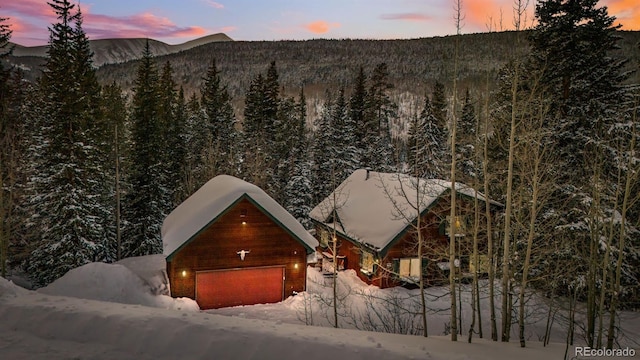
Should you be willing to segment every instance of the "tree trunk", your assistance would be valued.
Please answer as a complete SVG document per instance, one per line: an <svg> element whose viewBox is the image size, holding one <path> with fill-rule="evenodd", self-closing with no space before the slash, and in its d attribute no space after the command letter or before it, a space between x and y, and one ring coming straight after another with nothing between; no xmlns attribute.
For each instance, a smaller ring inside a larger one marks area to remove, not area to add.
<svg viewBox="0 0 640 360"><path fill-rule="evenodd" d="M535 232L538 205L539 185L540 158L538 153L538 149L536 149L534 157L534 171L532 179L532 206L530 214L526 254L523 269L522 281L520 285L519 298L519 334L521 348L526 346L524 333L525 329L524 315L525 309L525 293L527 286L528 277L532 248Z"/></svg>
<svg viewBox="0 0 640 360"><path fill-rule="evenodd" d="M461 0L457 0L457 5L456 9L457 15L456 20L457 34L455 40L454 68L452 106L451 117L451 166L450 175L451 183L450 206L449 237L449 280L451 304L451 319L450 317L451 337L451 341L457 341L458 326L457 321L456 286L456 269L455 262L456 258L455 237L456 231L455 227L456 207L456 145L457 105L457 75L458 63L459 41L461 26Z"/></svg>
<svg viewBox="0 0 640 360"><path fill-rule="evenodd" d="M417 183L416 188L417 188L416 192L417 200L416 198L417 216L416 225L418 237L418 258L420 262L421 266L421 270L419 278L419 285L421 305L421 313L423 329L424 329L423 334L424 338L428 336L427 327L426 301L425 297L424 288L424 275L422 270L423 248L423 242L421 228L420 200L419 179L416 175Z"/></svg>
<svg viewBox="0 0 640 360"><path fill-rule="evenodd" d="M472 310L472 320L470 326L468 337L468 342L471 343L476 321L476 316L480 317L479 297L478 288L478 268L479 264L478 257L478 228L480 220L479 217L479 211L478 193L475 189L474 206L474 221L473 242L472 259L474 268L473 271L472 296L471 302ZM481 322L481 318L479 318L479 325Z"/></svg>
<svg viewBox="0 0 640 360"><path fill-rule="evenodd" d="M492 219L490 205L489 201L485 201L485 211L487 234L487 254L489 262L488 267L489 302L490 312L490 324L491 338L493 341L497 341L497 331L495 307L495 298L494 283L495 279L494 268L493 240ZM483 161L483 169L484 179L483 184L485 197L489 198L489 178L488 163L489 159L488 150L488 134L490 130L489 101L489 81L487 78L487 96L485 106L484 132Z"/></svg>
<svg viewBox="0 0 640 360"><path fill-rule="evenodd" d="M8 245L8 237L6 233L5 227L7 226L7 220L5 211L4 190L5 183L4 176L3 162L4 160L0 149L0 276L6 277L6 268ZM0 127L0 134L2 129Z"/></svg>
<svg viewBox="0 0 640 360"><path fill-rule="evenodd" d="M618 247L618 257L616 262L615 275L615 281L611 293L611 297L609 311L609 323L607 337L607 348L612 349L615 338L615 321L617 314L618 299L621 286L621 275L624 256L624 251L626 240L626 223L628 207L631 201L638 201L637 197L633 199L630 198L631 194L632 186L638 179L638 172L637 165L634 166L632 157L629 157L628 170L627 168L624 196L622 205L621 220ZM629 151L633 153L635 150L636 139L637 135L635 125L637 121L637 106L638 98L636 98L633 116L631 140Z"/></svg>
<svg viewBox="0 0 640 360"><path fill-rule="evenodd" d="M116 244L117 248L116 253L116 259L121 261L122 255L121 230L121 207L120 184L120 158L119 149L118 130L118 126L116 122L115 127L115 198L116 204L115 215L116 237Z"/></svg>

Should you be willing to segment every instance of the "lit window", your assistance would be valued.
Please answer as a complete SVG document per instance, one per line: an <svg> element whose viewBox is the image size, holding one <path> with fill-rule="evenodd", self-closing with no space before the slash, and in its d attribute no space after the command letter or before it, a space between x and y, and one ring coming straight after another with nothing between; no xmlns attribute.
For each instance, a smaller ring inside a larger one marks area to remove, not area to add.
<svg viewBox="0 0 640 360"><path fill-rule="evenodd" d="M466 232L467 224L467 220L466 216L455 216L454 226L455 236L457 237L464 236ZM446 223L445 234L449 236L450 226L450 216L446 216Z"/></svg>
<svg viewBox="0 0 640 360"><path fill-rule="evenodd" d="M405 277L418 278L421 273L421 262L419 258L401 258L399 266L399 273L400 277Z"/></svg>
<svg viewBox="0 0 640 360"><path fill-rule="evenodd" d="M362 252L361 263L361 269L364 273L368 274L372 274L374 271L374 265L375 263L374 256L372 253L365 251Z"/></svg>
<svg viewBox="0 0 640 360"><path fill-rule="evenodd" d="M329 234L327 230L323 229L321 229L320 232L320 246L323 247L327 247L329 242Z"/></svg>

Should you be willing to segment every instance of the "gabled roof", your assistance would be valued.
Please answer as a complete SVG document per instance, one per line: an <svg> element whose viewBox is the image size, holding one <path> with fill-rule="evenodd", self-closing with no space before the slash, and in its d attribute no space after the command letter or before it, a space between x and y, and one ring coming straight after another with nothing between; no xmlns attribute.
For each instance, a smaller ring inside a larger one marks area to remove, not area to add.
<svg viewBox="0 0 640 360"><path fill-rule="evenodd" d="M225 175L221 175L213 178L172 211L164 220L162 228L163 254L169 259L176 251L187 243L203 229L213 222L239 201L245 198L249 200L305 246L309 252L314 250L318 243L316 239L286 210L260 188L235 177Z"/></svg>
<svg viewBox="0 0 640 360"><path fill-rule="evenodd" d="M336 231L349 238L379 250L383 249L399 235L412 222L417 218L418 209L421 214L435 203L443 194L451 189L451 182L437 179L421 179L398 173L381 173L361 169L355 171L328 196L310 212L310 218L330 228L335 227ZM476 194L475 190L461 183L456 183L456 192L460 194L475 198ZM485 201L485 195L477 193L479 201ZM493 205L501 205L496 202L490 201Z"/></svg>

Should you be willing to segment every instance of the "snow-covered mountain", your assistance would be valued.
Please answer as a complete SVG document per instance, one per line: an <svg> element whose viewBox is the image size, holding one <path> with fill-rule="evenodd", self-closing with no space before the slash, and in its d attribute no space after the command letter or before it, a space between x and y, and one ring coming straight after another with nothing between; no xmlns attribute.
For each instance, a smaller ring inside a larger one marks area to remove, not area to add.
<svg viewBox="0 0 640 360"><path fill-rule="evenodd" d="M143 38L131 38L129 39L112 39L90 40L90 44L91 48L94 53L94 65L99 66L106 64L121 63L140 58L147 39ZM213 42L234 41L224 33L217 33L179 44L171 45L157 40L149 39L150 48L152 53L157 56L175 53ZM46 57L48 46L40 46L28 47L14 44L13 56L18 57Z"/></svg>

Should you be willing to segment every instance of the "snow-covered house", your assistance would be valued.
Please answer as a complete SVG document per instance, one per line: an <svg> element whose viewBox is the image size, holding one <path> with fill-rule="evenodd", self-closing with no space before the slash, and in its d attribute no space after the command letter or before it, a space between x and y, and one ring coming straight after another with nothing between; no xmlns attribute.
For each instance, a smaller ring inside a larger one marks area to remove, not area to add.
<svg viewBox="0 0 640 360"><path fill-rule="evenodd" d="M354 172L327 197L310 212L322 250L328 260L333 260L333 238L337 241L338 266L353 269L363 281L382 287L388 287L417 282L422 274L427 283L436 284L448 276L450 239L456 240L457 256L456 264L463 275L473 270L473 264L469 262L472 247L474 211L474 201L477 196L479 209L478 233L480 253L485 255L487 239L484 195L461 183L456 183L456 234L452 237L448 235L451 197L451 182L437 179L419 179L398 173L381 173L361 169ZM420 227L424 246L422 257L418 258L417 240L418 214L420 212ZM480 256L479 271L487 270L487 256ZM489 199L491 213L498 212L502 205Z"/></svg>
<svg viewBox="0 0 640 360"><path fill-rule="evenodd" d="M162 228L163 249L166 259L172 297L188 297L196 300L202 309L252 304L279 302L291 294L305 290L307 255L313 253L318 244L316 239L291 215L273 199L258 187L231 176L221 175L212 179L171 212L164 221Z"/></svg>

